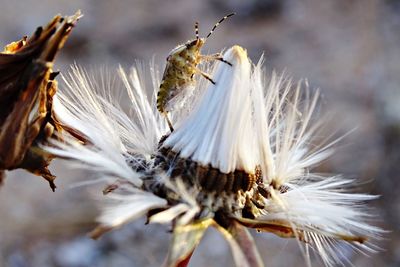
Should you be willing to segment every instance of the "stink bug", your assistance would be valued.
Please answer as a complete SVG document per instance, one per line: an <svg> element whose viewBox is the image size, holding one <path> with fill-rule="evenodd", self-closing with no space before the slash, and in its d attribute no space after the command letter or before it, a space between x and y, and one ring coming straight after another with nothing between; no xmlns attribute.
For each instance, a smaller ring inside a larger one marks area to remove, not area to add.
<svg viewBox="0 0 400 267"><path fill-rule="evenodd" d="M200 51L206 41L221 22L236 13L232 13L222 18L218 23L216 23L205 38L199 38L199 30L197 21L195 24L195 29L196 39L188 41L184 44L178 46L171 51L167 58L167 62L160 86L157 96L157 108L160 113L164 115L166 119L171 132L173 131L173 126L167 115L169 110L168 106L168 102L187 86L194 82L194 74L200 74L214 85L215 83L209 75L198 68L197 65L202 61L218 60L227 64L231 65L231 63L225 61L220 53L209 55L201 55Z"/></svg>

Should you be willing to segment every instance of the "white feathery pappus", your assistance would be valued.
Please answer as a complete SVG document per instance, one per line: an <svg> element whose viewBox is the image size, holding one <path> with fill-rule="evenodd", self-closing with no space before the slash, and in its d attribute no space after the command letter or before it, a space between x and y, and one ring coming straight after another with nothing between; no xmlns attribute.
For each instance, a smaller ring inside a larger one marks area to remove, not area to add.
<svg viewBox="0 0 400 267"><path fill-rule="evenodd" d="M160 113L164 115L166 119L171 132L173 131L173 126L167 115L168 111L167 105L170 100L174 97L186 86L194 82L194 74L199 74L214 84L216 83L209 75L198 68L197 65L203 61L219 60L231 66L231 63L225 61L220 53L209 55L202 55L200 51L204 44L221 22L235 14L234 12L225 16L218 22L214 26L205 38L200 38L199 33L198 22L195 23L195 30L196 38L174 48L167 57L167 62L157 96L157 108Z"/></svg>

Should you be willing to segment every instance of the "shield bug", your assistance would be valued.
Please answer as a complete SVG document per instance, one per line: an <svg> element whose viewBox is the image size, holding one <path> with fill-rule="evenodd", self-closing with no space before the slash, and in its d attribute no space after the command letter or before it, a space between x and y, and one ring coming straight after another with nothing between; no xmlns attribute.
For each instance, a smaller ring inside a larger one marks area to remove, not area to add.
<svg viewBox="0 0 400 267"><path fill-rule="evenodd" d="M187 86L193 84L195 74L199 74L205 78L213 84L216 84L209 75L196 66L203 61L218 60L227 64L231 65L231 63L225 61L220 53L209 55L202 55L200 51L204 44L221 22L235 14L234 12L222 18L219 22L216 23L206 37L202 38L199 37L199 29L197 21L195 24L195 32L196 38L174 48L167 57L167 62L157 96L157 108L160 113L164 115L166 119L171 132L174 130L171 122L169 119L167 114L169 110L168 103L181 91Z"/></svg>

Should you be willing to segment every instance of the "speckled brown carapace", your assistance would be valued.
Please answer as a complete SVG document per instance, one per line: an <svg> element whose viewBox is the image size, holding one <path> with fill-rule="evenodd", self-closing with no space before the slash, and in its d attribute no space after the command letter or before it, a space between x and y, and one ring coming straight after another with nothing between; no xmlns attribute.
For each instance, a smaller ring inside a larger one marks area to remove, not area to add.
<svg viewBox="0 0 400 267"><path fill-rule="evenodd" d="M157 96L157 109L166 117L170 130L173 131L173 126L167 115L168 110L167 103L173 98L182 90L186 87L194 83L194 75L198 73L215 85L215 83L209 75L201 70L197 66L203 61L218 60L230 65L230 63L224 60L220 53L218 53L211 55L201 55L200 51L207 39L213 32L219 24L227 18L234 15L234 12L222 18L218 23L217 22L205 38L199 38L198 29L198 22L195 23L196 39L187 41L186 43L178 46L171 51L167 58L167 62Z"/></svg>

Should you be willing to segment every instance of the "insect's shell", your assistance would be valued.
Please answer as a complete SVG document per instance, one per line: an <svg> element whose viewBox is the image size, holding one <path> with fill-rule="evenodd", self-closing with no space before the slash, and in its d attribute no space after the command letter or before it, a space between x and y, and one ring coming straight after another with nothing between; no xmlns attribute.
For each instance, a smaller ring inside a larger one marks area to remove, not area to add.
<svg viewBox="0 0 400 267"><path fill-rule="evenodd" d="M193 77L196 72L200 59L200 50L204 43L204 39L195 39L178 46L171 51L167 58L167 62L158 94L157 99L157 107L160 112L168 112L174 104L170 103L177 96L184 89L193 85L194 81Z"/></svg>

